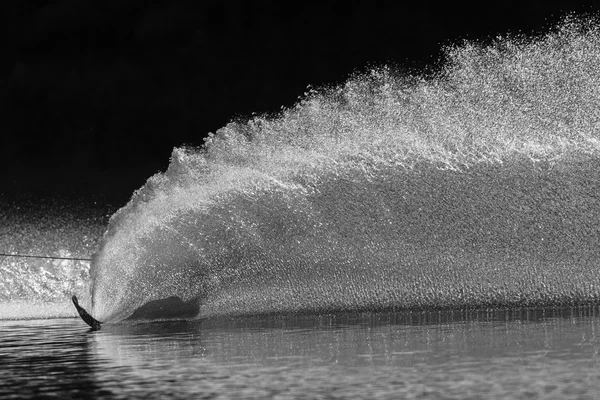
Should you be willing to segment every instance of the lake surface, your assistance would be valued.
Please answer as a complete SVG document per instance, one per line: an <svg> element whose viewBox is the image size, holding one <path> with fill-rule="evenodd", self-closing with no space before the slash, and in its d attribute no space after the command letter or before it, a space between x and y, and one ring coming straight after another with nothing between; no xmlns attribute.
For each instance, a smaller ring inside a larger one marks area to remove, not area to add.
<svg viewBox="0 0 600 400"><path fill-rule="evenodd" d="M497 398L592 399L600 397L599 337L600 319L597 307L557 310L510 310L467 312L424 312L288 317L269 317L229 320L209 320L194 322L161 322L107 325L93 333L78 319L0 321L0 398L25 398L42 395L60 398L79 397L106 398L278 398L369 398L425 398L438 399Z"/></svg>

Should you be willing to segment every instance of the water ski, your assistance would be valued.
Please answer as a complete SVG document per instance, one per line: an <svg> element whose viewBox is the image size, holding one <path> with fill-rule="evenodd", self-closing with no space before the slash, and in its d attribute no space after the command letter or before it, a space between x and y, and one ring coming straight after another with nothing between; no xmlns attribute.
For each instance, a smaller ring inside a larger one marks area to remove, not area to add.
<svg viewBox="0 0 600 400"><path fill-rule="evenodd" d="M84 308L79 305L76 295L72 295L72 300L79 314L83 321L87 323L92 329L93 330L99 330L101 327L101 323L90 315Z"/></svg>

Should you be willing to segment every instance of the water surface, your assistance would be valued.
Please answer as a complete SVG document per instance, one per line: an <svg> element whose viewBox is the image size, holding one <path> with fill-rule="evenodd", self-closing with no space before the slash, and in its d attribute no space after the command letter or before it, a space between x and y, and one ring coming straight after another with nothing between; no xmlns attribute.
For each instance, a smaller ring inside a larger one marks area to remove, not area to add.
<svg viewBox="0 0 600 400"><path fill-rule="evenodd" d="M200 322L161 322L108 325L98 332L91 332L77 319L0 321L1 398L28 397L41 394L59 397L148 398L439 398L565 398L592 399L600 395L599 340L597 335L600 319L597 307L555 310L510 310L490 312L422 312L212 320Z"/></svg>

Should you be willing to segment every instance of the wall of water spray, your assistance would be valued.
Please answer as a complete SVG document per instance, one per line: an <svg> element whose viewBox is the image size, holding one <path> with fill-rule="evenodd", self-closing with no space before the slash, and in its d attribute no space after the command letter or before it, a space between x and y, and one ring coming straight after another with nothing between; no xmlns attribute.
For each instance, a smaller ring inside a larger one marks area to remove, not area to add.
<svg viewBox="0 0 600 400"><path fill-rule="evenodd" d="M106 223L94 210L82 209L80 205L55 200L30 198L18 201L10 200L0 196L0 248L3 254L64 257L63 258L88 258L96 249ZM89 298L90 268L90 261L25 257L14 257L2 255L0 259L0 319L48 318L74 316L74 310L70 303L70 298L74 293Z"/></svg>
<svg viewBox="0 0 600 400"><path fill-rule="evenodd" d="M502 36L486 44L466 42L446 49L446 57L435 73L406 75L386 66L352 77L343 85L309 91L296 105L271 117L256 117L244 122L233 122L207 138L202 148L175 148L167 172L153 176L112 219L91 267L94 312L100 320L120 320L147 302L176 296L185 301L198 301L201 316L247 314L429 308L450 308L574 304L596 301L600 293L598 273L600 161L600 32L596 20L568 18L559 26L540 37Z"/></svg>

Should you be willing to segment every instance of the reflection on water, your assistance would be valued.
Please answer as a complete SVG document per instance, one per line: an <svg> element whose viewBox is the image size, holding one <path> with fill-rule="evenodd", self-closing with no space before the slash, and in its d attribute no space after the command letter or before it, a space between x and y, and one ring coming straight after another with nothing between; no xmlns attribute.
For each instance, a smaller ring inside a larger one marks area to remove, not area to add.
<svg viewBox="0 0 600 400"><path fill-rule="evenodd" d="M90 336L71 320L39 321L3 321L0 325L0 398L6 398L16 396L29 398L54 393L66 397L80 397L85 393L102 393L102 388L93 377L94 364L98 359L89 350Z"/></svg>
<svg viewBox="0 0 600 400"><path fill-rule="evenodd" d="M467 398L471 397L496 398L510 397L549 398L598 398L600 383L598 328L600 320L596 306L581 309L474 312L397 313L231 320L210 320L202 322L162 322L107 326L97 332L90 332L80 320L6 321L0 323L0 382L0 398L15 395L53 394L61 397L89 395L113 398L204 398Z"/></svg>

